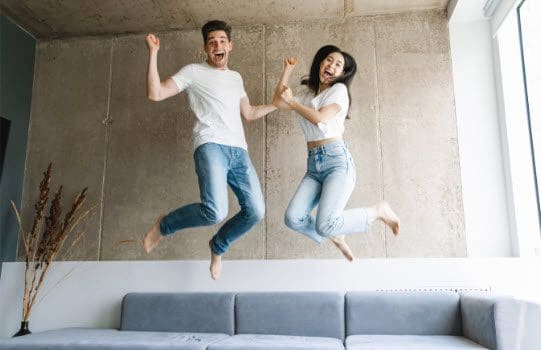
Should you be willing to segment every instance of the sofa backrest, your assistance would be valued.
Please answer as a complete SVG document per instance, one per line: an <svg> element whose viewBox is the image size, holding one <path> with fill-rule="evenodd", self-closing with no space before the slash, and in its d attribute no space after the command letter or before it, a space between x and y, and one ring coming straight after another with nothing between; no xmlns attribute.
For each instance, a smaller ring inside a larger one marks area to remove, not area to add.
<svg viewBox="0 0 541 350"><path fill-rule="evenodd" d="M130 293L125 296L122 303L121 322L121 330L156 331L195 332L210 333L222 333L232 335L234 331L234 293Z"/></svg>
<svg viewBox="0 0 541 350"><path fill-rule="evenodd" d="M462 335L462 329L459 294L454 292L351 292L346 294L346 336L358 334L377 334L400 335L406 334L415 335Z"/></svg>
<svg viewBox="0 0 541 350"><path fill-rule="evenodd" d="M344 340L344 297L343 293L325 292L273 292L269 293L237 293L235 310L236 320L236 334L265 334L330 337Z"/></svg>

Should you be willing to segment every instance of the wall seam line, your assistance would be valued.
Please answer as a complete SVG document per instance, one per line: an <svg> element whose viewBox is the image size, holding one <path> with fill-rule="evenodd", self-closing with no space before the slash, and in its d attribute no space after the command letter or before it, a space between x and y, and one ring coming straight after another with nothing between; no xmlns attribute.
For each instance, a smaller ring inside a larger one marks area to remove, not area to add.
<svg viewBox="0 0 541 350"><path fill-rule="evenodd" d="M103 237L105 202L105 196L106 192L105 190L107 169L111 126L112 121L110 117L110 111L112 88L113 54L114 50L115 38L111 39L109 71L109 79L107 99L106 117L102 122L105 127L105 142L103 166L101 193L100 199L101 203L100 210L100 224L98 248L98 261L102 260Z"/></svg>
<svg viewBox="0 0 541 350"><path fill-rule="evenodd" d="M381 198L385 199L384 167L383 162L383 148L381 134L382 134L381 125L380 105L379 82L380 75L379 74L379 69L377 39L377 24L375 19L373 23L374 35L374 56L376 79L375 78L376 90L375 88L376 96L376 111L377 133L377 142L379 150L380 156L380 161L381 187ZM384 224L383 235L383 240L385 257L388 258L388 247L387 232L387 228Z"/></svg>
<svg viewBox="0 0 541 350"><path fill-rule="evenodd" d="M32 88L30 105L28 123L27 138L26 143L24 171L22 182L22 187L19 208L21 215L23 215L25 208L22 207L25 205L25 196L28 189L26 187L26 177L29 166L30 143L32 134L32 123L34 108L34 93L36 88L37 80L37 72L39 68L39 56L38 58L40 41L36 39L34 51L34 61L32 83ZM17 261L19 257L20 241L20 236L21 235L17 234L17 240L14 260Z"/></svg>

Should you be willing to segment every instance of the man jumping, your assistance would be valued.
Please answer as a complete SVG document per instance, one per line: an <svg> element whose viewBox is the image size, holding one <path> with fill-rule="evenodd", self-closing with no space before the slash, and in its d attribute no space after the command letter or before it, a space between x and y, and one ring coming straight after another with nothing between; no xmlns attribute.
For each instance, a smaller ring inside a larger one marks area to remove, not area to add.
<svg viewBox="0 0 541 350"><path fill-rule="evenodd" d="M161 101L186 90L190 106L196 118L193 135L195 169L198 177L201 202L185 205L164 216L159 217L144 238L143 249L147 254L166 236L186 228L218 224L226 218L228 211L228 199L227 184L231 187L240 205L240 211L225 223L209 242L211 257L210 271L212 279L218 279L221 272L221 257L234 241L254 227L264 216L265 206L260 184L254 167L248 155L241 115L248 121L260 118L277 109L272 105L251 106L245 91L242 78L239 73L228 69L227 64L233 45L231 38L231 28L226 22L214 20L207 23L202 27L204 50L208 56L206 62L199 64L189 64L167 80L161 82L157 67L157 56L160 46L159 38L153 34L147 34L146 41L149 51L147 83L148 98L153 101Z"/></svg>

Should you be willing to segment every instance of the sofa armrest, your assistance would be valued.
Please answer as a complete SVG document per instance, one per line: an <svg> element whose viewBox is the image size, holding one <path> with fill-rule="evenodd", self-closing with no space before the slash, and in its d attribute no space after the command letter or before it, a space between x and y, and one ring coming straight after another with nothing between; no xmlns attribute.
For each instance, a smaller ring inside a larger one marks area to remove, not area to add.
<svg viewBox="0 0 541 350"><path fill-rule="evenodd" d="M463 331L463 335L469 339L479 344L492 350L497 350L496 333L494 314L494 308L496 303L496 299L485 295L475 294L461 294L460 303Z"/></svg>
<svg viewBox="0 0 541 350"><path fill-rule="evenodd" d="M522 349L526 350L533 349L541 349L541 335L539 331L541 328L541 305L523 300L512 298L506 298L499 301L495 306L494 315L495 313L495 325L497 340L498 350L509 350Z"/></svg>
<svg viewBox="0 0 541 350"><path fill-rule="evenodd" d="M538 330L541 326L541 305L531 302L510 297L499 297L484 295L473 295L461 295L461 310L464 336L490 349L497 350L520 350L541 349L541 335Z"/></svg>

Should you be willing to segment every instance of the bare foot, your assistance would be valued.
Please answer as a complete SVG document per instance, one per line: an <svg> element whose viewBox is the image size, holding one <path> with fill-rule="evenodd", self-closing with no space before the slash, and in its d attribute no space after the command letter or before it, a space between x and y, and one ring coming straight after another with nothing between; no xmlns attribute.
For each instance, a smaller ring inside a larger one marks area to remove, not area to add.
<svg viewBox="0 0 541 350"><path fill-rule="evenodd" d="M158 244L162 239L163 237L160 231L160 223L164 216L160 216L145 236L143 242L143 249L147 254L151 252Z"/></svg>
<svg viewBox="0 0 541 350"><path fill-rule="evenodd" d="M400 221L398 217L391 208L389 204L384 201L382 201L375 206L377 207L378 219L380 220L390 227L394 235L398 235L400 228Z"/></svg>
<svg viewBox="0 0 541 350"><path fill-rule="evenodd" d="M211 256L210 271L211 277L212 279L217 280L220 276L222 267L221 260L221 256L216 254L210 248ZM211 241L209 241L209 248L211 245Z"/></svg>
<svg viewBox="0 0 541 350"><path fill-rule="evenodd" d="M340 236L331 237L329 238L342 253L345 256L348 261L352 261L354 260L354 256L350 248L346 242L345 240L345 236L344 235L340 235Z"/></svg>

